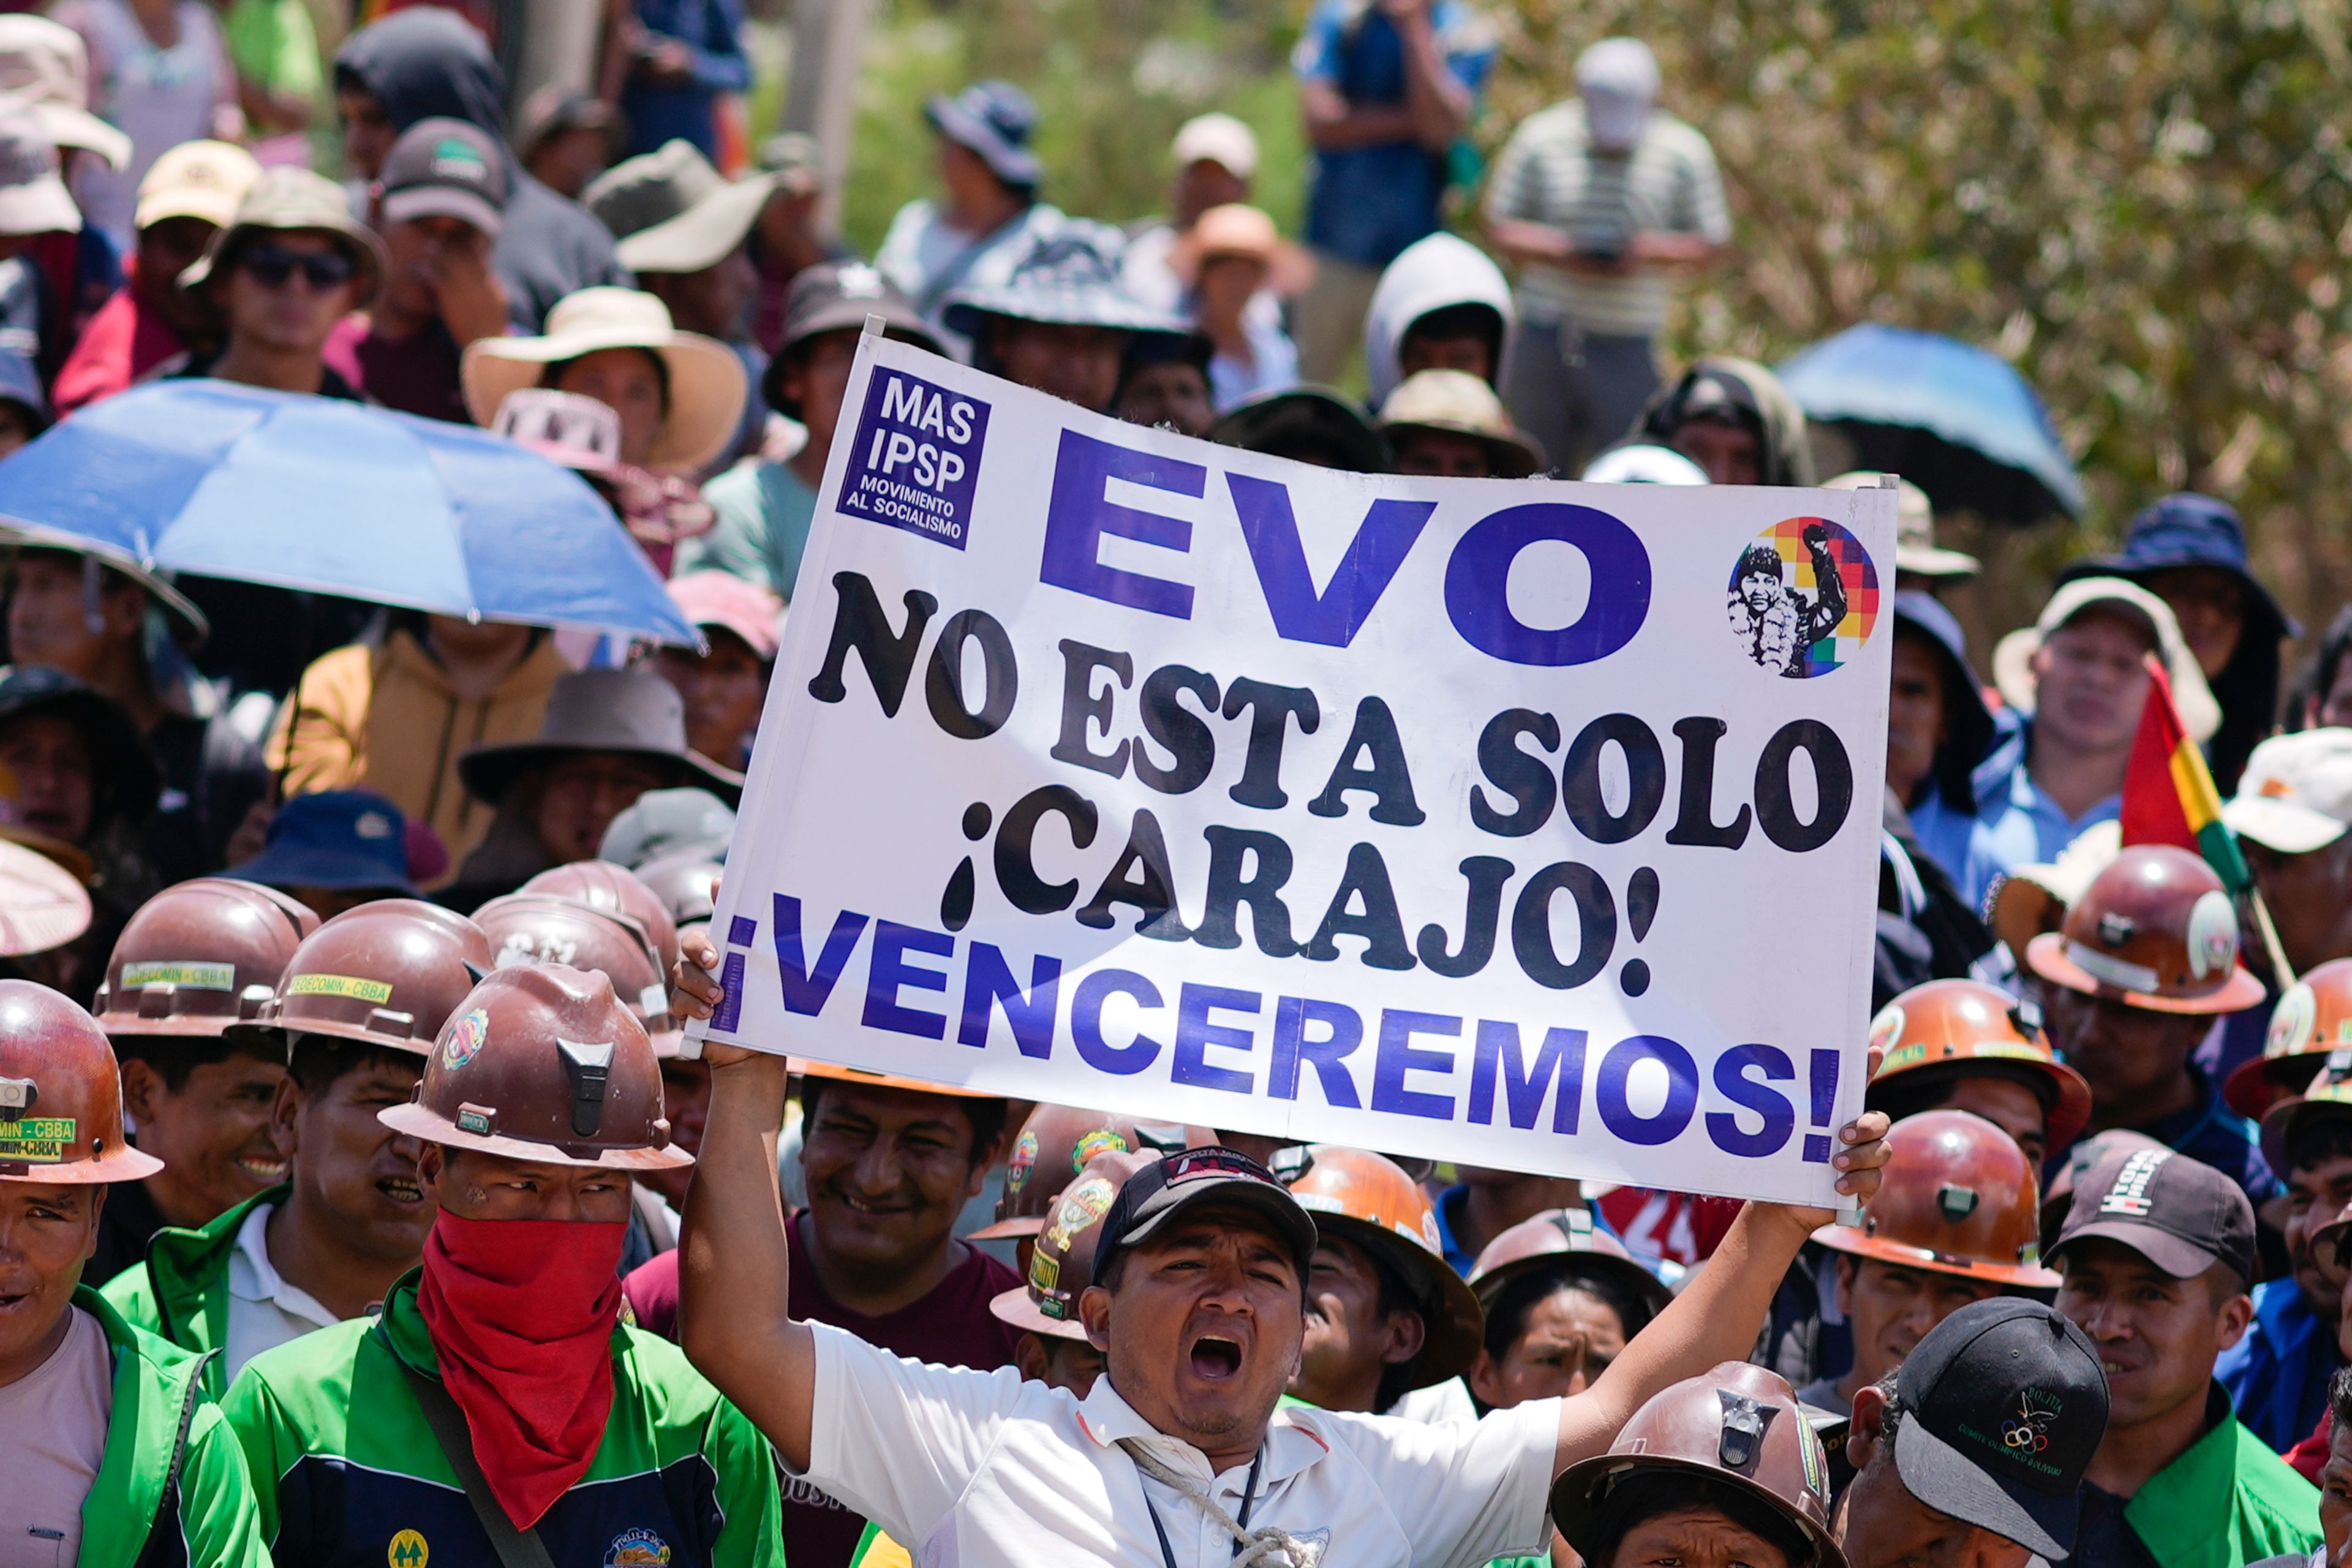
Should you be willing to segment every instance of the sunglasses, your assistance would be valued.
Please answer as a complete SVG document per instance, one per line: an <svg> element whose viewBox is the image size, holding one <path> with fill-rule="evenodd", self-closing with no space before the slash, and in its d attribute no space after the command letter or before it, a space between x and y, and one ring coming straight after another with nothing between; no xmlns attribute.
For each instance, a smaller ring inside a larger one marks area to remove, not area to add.
<svg viewBox="0 0 2352 1568"><path fill-rule="evenodd" d="M348 282L356 271L354 261L341 250L317 253L294 252L278 247L264 246L247 250L240 263L241 268L267 289L283 288L299 270L310 289L322 292Z"/></svg>

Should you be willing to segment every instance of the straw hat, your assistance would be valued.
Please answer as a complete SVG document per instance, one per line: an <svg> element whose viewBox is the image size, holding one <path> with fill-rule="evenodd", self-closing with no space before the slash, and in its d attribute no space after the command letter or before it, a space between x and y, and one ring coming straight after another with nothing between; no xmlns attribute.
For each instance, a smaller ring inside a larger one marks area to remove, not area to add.
<svg viewBox="0 0 2352 1568"><path fill-rule="evenodd" d="M1539 442L1514 426L1494 389L1483 379L1461 371L1431 369L1410 375L1393 390L1381 410L1380 426L1394 447L1401 433L1422 428L1475 438L1486 447L1496 478L1522 479L1542 471L1548 465Z"/></svg>
<svg viewBox="0 0 2352 1568"><path fill-rule="evenodd" d="M544 336L487 338L468 346L462 360L461 377L468 412L478 425L488 426L509 393L539 384L547 368L603 350L636 347L657 354L667 368L669 406L646 461L649 468L677 472L698 471L723 452L738 432L747 387L745 371L734 352L713 339L675 329L667 308L656 297L633 289L600 285L579 290L560 300L548 316Z"/></svg>
<svg viewBox="0 0 2352 1568"><path fill-rule="evenodd" d="M1282 238L1270 214L1246 204L1228 204L1208 209L1175 242L1169 262L1177 278L1189 287L1206 260L1218 257L1237 256L1261 262L1267 269L1266 289L1286 299L1303 291L1312 280L1316 268L1312 258L1302 247Z"/></svg>

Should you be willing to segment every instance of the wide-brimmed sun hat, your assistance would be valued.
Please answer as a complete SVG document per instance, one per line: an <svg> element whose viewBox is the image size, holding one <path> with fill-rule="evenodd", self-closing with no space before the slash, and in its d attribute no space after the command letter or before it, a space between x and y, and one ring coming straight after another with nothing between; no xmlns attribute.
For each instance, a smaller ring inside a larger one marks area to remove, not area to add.
<svg viewBox="0 0 2352 1568"><path fill-rule="evenodd" d="M651 294L618 287L596 286L567 295L550 311L542 336L488 338L468 346L462 360L461 379L468 412L478 425L488 426L509 392L539 384L549 367L608 349L638 348L656 355L666 367L668 398L663 423L646 461L648 468L678 472L696 472L719 457L738 434L747 386L742 363L731 349L715 340L675 328L664 302Z"/></svg>

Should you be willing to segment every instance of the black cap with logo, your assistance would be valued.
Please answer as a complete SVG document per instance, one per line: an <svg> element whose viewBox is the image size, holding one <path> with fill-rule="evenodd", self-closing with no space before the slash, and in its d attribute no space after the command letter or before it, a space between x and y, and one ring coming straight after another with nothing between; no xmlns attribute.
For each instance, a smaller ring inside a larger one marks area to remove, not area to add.
<svg viewBox="0 0 2352 1568"><path fill-rule="evenodd" d="M475 124L449 118L432 118L416 122L401 134L386 156L381 177L384 219L397 223L434 216L456 217L492 236L499 234L510 189L505 148L494 138Z"/></svg>
<svg viewBox="0 0 2352 1568"><path fill-rule="evenodd" d="M1144 1167L1128 1179L1100 1225L1094 1277L1098 1280L1108 1275L1111 1259L1119 1249L1148 1238L1184 1209L1202 1201L1244 1207L1263 1215L1273 1232L1286 1243L1297 1265L1302 1284L1319 1240L1316 1222L1287 1188L1265 1167L1234 1150L1213 1144L1171 1155Z"/></svg>
<svg viewBox="0 0 2352 1568"><path fill-rule="evenodd" d="M2078 1239L2105 1237L2134 1249L2175 1279L2194 1278L2219 1261L2231 1267L2242 1286L2251 1284L2256 1274L2255 1217L2250 1202L2238 1184L2213 1167L2164 1148L2143 1148L2111 1156L2076 1180L2073 1203L2052 1250L2054 1257Z"/></svg>
<svg viewBox="0 0 2352 1568"><path fill-rule="evenodd" d="M2046 1304L2017 1298L1994 1298L1964 1306L1930 1331L1906 1357L1898 1373L1897 1396L1905 1415L1893 1440L1895 1465L1905 1487L1921 1502L2055 1561L2072 1554L2079 1523L2081 1484L2105 1430L2109 1395L2095 1348L2084 1331Z"/></svg>

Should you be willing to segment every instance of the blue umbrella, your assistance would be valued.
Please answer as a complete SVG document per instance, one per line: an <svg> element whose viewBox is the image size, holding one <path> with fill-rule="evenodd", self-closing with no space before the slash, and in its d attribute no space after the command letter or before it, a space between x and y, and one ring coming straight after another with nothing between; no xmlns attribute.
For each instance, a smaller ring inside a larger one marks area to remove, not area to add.
<svg viewBox="0 0 2352 1568"><path fill-rule="evenodd" d="M590 627L694 647L699 640L612 510L579 476L508 440L475 429L317 396L282 394L204 379L142 385L84 409L0 463L0 532L23 541L48 539L145 566L494 621Z"/></svg>
<svg viewBox="0 0 2352 1568"><path fill-rule="evenodd" d="M1810 418L1836 425L1853 440L1859 466L1896 472L1918 484L1940 509L1970 510L1990 521L2024 525L2058 514L2079 516L2084 505L2084 489L2038 396L2010 363L1986 350L1941 335L1865 322L1811 346L1779 366L1778 374Z"/></svg>

